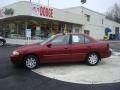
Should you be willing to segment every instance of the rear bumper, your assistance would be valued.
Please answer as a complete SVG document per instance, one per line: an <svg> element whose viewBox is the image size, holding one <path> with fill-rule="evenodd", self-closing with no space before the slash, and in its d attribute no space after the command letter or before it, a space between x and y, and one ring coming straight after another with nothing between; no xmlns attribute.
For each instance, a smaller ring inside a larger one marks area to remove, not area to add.
<svg viewBox="0 0 120 90"><path fill-rule="evenodd" d="M111 56L112 52L112 50L110 48L109 51L105 52L101 55L103 57L101 58L106 58Z"/></svg>

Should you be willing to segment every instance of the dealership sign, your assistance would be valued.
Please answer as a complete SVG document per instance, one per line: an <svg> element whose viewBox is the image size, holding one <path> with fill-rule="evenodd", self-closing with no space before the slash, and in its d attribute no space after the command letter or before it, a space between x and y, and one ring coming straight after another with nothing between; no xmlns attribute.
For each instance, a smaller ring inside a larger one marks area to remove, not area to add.
<svg viewBox="0 0 120 90"><path fill-rule="evenodd" d="M53 11L55 9L53 9L49 7L36 5L32 5L32 15L35 16L47 18L53 18L54 15L52 14L54 14Z"/></svg>
<svg viewBox="0 0 120 90"><path fill-rule="evenodd" d="M8 16L12 16L14 14L14 10L11 8L7 9L9 8L3 8L5 9L0 9L0 17Z"/></svg>

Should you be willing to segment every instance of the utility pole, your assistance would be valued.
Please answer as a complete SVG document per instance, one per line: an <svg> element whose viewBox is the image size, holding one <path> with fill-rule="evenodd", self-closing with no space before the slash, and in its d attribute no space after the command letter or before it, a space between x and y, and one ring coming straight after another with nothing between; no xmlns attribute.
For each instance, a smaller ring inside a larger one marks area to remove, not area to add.
<svg viewBox="0 0 120 90"><path fill-rule="evenodd" d="M83 12L84 14L83 9L83 4L87 3L86 2L86 0L81 0L82 5L81 10L82 8L82 31L84 34L84 20L83 22L84 18L84 16Z"/></svg>
<svg viewBox="0 0 120 90"><path fill-rule="evenodd" d="M48 1L48 8L49 6L49 0Z"/></svg>
<svg viewBox="0 0 120 90"><path fill-rule="evenodd" d="M38 0L38 4L40 4L40 0Z"/></svg>

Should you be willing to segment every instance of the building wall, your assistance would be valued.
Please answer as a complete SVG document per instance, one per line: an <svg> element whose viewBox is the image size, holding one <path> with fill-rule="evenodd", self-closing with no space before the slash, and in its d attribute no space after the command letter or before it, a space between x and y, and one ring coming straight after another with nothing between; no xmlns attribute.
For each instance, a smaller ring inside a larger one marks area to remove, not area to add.
<svg viewBox="0 0 120 90"><path fill-rule="evenodd" d="M4 7L2 8L0 8L1 9L3 9L8 8L8 9L12 8L14 10L14 14L12 16L8 16L6 15L2 17L0 17L2 19L3 18L16 16L21 15L31 15L31 12L30 3L22 2L19 3L19 2L15 3Z"/></svg>
<svg viewBox="0 0 120 90"><path fill-rule="evenodd" d="M97 13L88 9L87 9L83 7L79 7L81 6L77 7L76 7L65 9L63 9L72 13L75 13L79 15L82 15L82 18L84 18L83 21L84 19L83 23L86 24L92 24L100 26L102 22L102 19L106 18L105 17L105 16L99 13ZM89 21L91 22L87 22L86 19L85 14L90 15L91 20ZM97 20L97 24L96 22Z"/></svg>
<svg viewBox="0 0 120 90"><path fill-rule="evenodd" d="M110 20L106 19L105 22L105 26L110 28L112 31L112 33L116 34L115 33L115 28L118 27L119 27L119 32L120 30L120 24Z"/></svg>
<svg viewBox="0 0 120 90"><path fill-rule="evenodd" d="M109 28L113 31L111 33L115 34L115 27L119 27L120 29L120 24L117 23L113 21L107 19L105 15L94 11L88 9L83 7L72 7L74 8L63 9L72 13L73 13L77 14L82 15L83 21L82 22L84 26L83 29L85 30L89 30L90 32L90 36L91 36L97 39L103 39L103 38L105 35L105 28ZM87 21L87 19L86 15L90 15L90 21Z"/></svg>
<svg viewBox="0 0 120 90"><path fill-rule="evenodd" d="M15 3L11 5L9 5L5 7L4 7L1 9L8 8L12 8L14 11L14 15L12 16L22 15L35 16L36 17L49 19L56 20L60 21L73 23L78 24L82 24L81 20L82 22L81 18L82 19L80 15L71 13L70 12L59 9L53 8L53 18L43 17L39 15L32 15L32 5L36 5L36 7L45 6L43 5L39 5L32 3L31 3L27 1L22 1ZM1 19L4 18L9 17L13 17L11 16L3 16L5 17L0 17ZM51 8L53 7L48 7ZM47 7L46 5L45 7Z"/></svg>
<svg viewBox="0 0 120 90"><path fill-rule="evenodd" d="M57 20L67 22L78 24L82 24L82 19L81 15L71 13L67 11L65 11L58 9L54 9L54 20Z"/></svg>
<svg viewBox="0 0 120 90"><path fill-rule="evenodd" d="M104 32L105 28L104 27L100 27L93 25L85 25L84 30L89 30L90 32L90 36L91 36L97 39L103 39L103 38L105 35L105 30Z"/></svg>
<svg viewBox="0 0 120 90"><path fill-rule="evenodd" d="M88 9L83 7L76 7L65 9L58 9L50 7L48 7L53 9L53 16L52 18L44 17L40 16L39 14L37 15L33 15L32 12L32 5L35 5L39 7L44 5L41 5L33 4L27 1L22 1L20 2L19 2L9 5L5 7L3 7L3 9L6 8L12 8L14 10L14 14L12 16L8 16L0 17L0 19L2 19L8 17L12 17L20 15L24 15L37 17L42 18L54 20L58 21L67 22L74 24L77 24L78 26L73 25L73 31L74 33L77 26L79 31L80 32L84 32L84 30L89 30L90 32L90 36L91 36L97 39L103 39L103 38L105 34L105 28L107 28L107 27L111 29L113 34L114 32L115 34L115 27L119 27L120 29L120 24L117 23L113 21L106 19L105 15L102 14ZM87 21L87 16L85 15L89 15L90 17L90 21ZM46 5L45 7L47 7Z"/></svg>

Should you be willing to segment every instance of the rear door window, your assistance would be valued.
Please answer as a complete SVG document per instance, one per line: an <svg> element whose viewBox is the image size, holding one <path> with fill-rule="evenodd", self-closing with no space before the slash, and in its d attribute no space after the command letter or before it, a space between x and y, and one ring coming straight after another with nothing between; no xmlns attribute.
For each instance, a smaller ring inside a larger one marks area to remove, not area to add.
<svg viewBox="0 0 120 90"><path fill-rule="evenodd" d="M84 36L80 35L72 35L72 44L84 44Z"/></svg>
<svg viewBox="0 0 120 90"><path fill-rule="evenodd" d="M86 44L91 42L91 40L87 37L83 35L72 35L72 44Z"/></svg>

